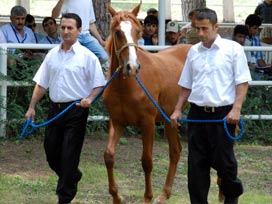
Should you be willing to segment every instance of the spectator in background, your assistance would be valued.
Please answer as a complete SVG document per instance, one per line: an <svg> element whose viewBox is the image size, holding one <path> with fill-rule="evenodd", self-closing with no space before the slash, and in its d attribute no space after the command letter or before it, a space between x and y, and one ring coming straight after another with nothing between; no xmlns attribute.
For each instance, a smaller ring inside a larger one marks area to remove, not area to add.
<svg viewBox="0 0 272 204"><path fill-rule="evenodd" d="M158 17L158 10L154 8L149 8L147 11L147 16L150 15L152 15Z"/></svg>
<svg viewBox="0 0 272 204"><path fill-rule="evenodd" d="M1 29L0 30L0 43L6 43L6 40L4 35Z"/></svg>
<svg viewBox="0 0 272 204"><path fill-rule="evenodd" d="M78 37L79 42L90 50L98 57L103 68L107 70L108 69L109 57L105 49L104 50L105 42L100 35L98 31L95 23L96 21L92 0L83 0L79 1L71 0L58 0L58 1L55 7L53 8L52 13L52 17L56 19L57 18L58 18L60 14L69 13L75 13L79 15L82 20L82 30L79 36Z"/></svg>
<svg viewBox="0 0 272 204"><path fill-rule="evenodd" d="M246 46L261 46L261 42L259 37L258 34L259 28L261 25L262 24L261 19L258 15L254 14L251 14L247 16L245 23L248 29L248 34L246 38L245 45ZM265 59L264 53L259 51L250 51L246 53L249 65L249 66L253 66L256 67L256 70L263 70L270 67L271 66L270 64L266 64Z"/></svg>
<svg viewBox="0 0 272 204"><path fill-rule="evenodd" d="M40 40L44 38L46 36L40 33L36 33L35 31L36 27L36 24L34 16L33 16L29 14L27 14L25 20L25 25L33 31L35 37L36 43L40 43Z"/></svg>
<svg viewBox="0 0 272 204"><path fill-rule="evenodd" d="M23 7L18 5L11 8L10 17L11 23L4 24L4 25L0 27L0 28L3 33L4 38L5 36L5 42L8 43L14 43L25 44L29 43L32 44L32 43L36 44L36 39L34 34L31 29L26 26L25 25L25 20L27 13L26 9ZM13 49L9 49L9 54L13 54L15 54L15 55L11 57L10 55L8 57L8 66L10 67L14 67L14 65L17 69L16 68L16 74L11 77L15 80L21 80L21 77L17 77L21 74L17 72L23 72L21 71L27 69L23 60L27 60L32 58L33 56L33 50L25 49L15 49L11 48Z"/></svg>
<svg viewBox="0 0 272 204"><path fill-rule="evenodd" d="M152 15L147 15L144 20L143 33L142 37L144 41L144 45L158 45L158 37L157 33L158 29L158 19L157 17Z"/></svg>
<svg viewBox="0 0 272 204"><path fill-rule="evenodd" d="M175 45L183 43L182 40L182 35L180 31L180 24L179 26L178 22L174 21L169 21L166 26L166 38L165 45Z"/></svg>
<svg viewBox="0 0 272 204"><path fill-rule="evenodd" d="M246 36L248 36L248 30L246 26L244 25L236 25L234 28L232 39L237 42L241 45L244 46L245 44Z"/></svg>
<svg viewBox="0 0 272 204"><path fill-rule="evenodd" d="M60 44L62 40L61 36L58 32L58 26L55 19L52 17L46 17L43 19L42 26L43 28L45 33L47 33L47 36L46 36L42 39L40 43L45 44Z"/></svg>
<svg viewBox="0 0 272 204"><path fill-rule="evenodd" d="M10 17L11 23L8 23L0 27L2 31L7 43L36 43L36 40L34 35L31 29L25 26L25 20L27 13L26 9L24 7L20 6L16 5L18 6L14 6L11 10Z"/></svg>
<svg viewBox="0 0 272 204"><path fill-rule="evenodd" d="M190 11L188 16L190 20L190 23L187 24L181 28L181 32L182 34L186 39L186 43L189 44L195 44L199 42L201 42L200 41L197 29L195 27L195 18L196 14L198 11L198 9L193 9L195 10Z"/></svg>

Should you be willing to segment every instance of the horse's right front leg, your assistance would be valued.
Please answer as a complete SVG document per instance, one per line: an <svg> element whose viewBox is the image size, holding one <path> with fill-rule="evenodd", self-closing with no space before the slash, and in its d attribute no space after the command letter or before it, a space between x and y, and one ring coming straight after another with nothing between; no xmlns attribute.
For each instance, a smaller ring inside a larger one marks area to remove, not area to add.
<svg viewBox="0 0 272 204"><path fill-rule="evenodd" d="M112 196L113 200L113 204L121 204L125 203L124 199L118 194L118 187L115 181L114 174L114 163L115 149L116 145L119 141L120 135L122 134L123 128L122 126L116 126L118 125L113 126L113 124L111 120L110 119L109 126L109 130L108 141L106 149L104 153L104 159L107 170L108 177L109 191L109 192Z"/></svg>

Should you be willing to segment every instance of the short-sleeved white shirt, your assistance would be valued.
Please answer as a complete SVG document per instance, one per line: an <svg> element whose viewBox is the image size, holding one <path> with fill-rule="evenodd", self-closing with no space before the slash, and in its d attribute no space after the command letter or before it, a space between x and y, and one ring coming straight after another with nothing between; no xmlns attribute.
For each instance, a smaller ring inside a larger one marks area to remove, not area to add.
<svg viewBox="0 0 272 204"><path fill-rule="evenodd" d="M83 46L76 42L69 51L65 53L61 48L61 44L51 49L47 55L33 79L35 82L44 88L49 90L49 95L50 99L54 102L68 102L82 99L88 97L91 93L94 88L104 86L105 84L105 79L102 70L101 66L98 59L93 53Z"/></svg>
<svg viewBox="0 0 272 204"><path fill-rule="evenodd" d="M24 32L24 36L21 36L21 35L11 23L10 23L3 25L1 28L2 31L7 43L36 43L36 39L32 30L29 28L25 26L23 28Z"/></svg>
<svg viewBox="0 0 272 204"><path fill-rule="evenodd" d="M82 33L90 32L89 31L89 25L90 23L94 23L96 21L94 12L92 0L82 0L78 1L74 0L65 0L63 5L61 9L61 13L75 13L80 16L80 17L82 21Z"/></svg>
<svg viewBox="0 0 272 204"><path fill-rule="evenodd" d="M243 47L235 41L221 38L219 34L210 49L203 46L202 42L195 44L197 45L192 46L189 52L178 84L183 87L191 89L191 93L188 99L189 102L194 103L200 106L209 106L216 107L234 104L236 93L236 85L250 81L251 77Z"/></svg>

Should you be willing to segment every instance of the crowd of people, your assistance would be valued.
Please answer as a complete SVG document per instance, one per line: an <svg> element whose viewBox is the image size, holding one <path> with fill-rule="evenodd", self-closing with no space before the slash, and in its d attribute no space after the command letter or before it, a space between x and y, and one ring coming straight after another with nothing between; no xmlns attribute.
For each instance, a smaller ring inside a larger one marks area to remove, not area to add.
<svg viewBox="0 0 272 204"><path fill-rule="evenodd" d="M36 25L35 18L27 12L23 6L15 6L11 9L10 18L11 22L0 27L0 43L28 43L59 44L47 52L42 63L33 79L36 83L25 118L35 120L35 107L49 89L50 104L48 118L51 118L75 102L78 102L66 115L46 127L44 145L47 160L49 165L58 177L56 190L59 204L70 203L77 193L77 186L82 176L82 172L78 168L82 146L84 138L89 108L94 98L105 84L102 66L108 67L109 57L104 48L105 44L96 27L96 21L91 0L85 0L79 3L73 0L59 0L52 10L52 16L45 17L42 22L42 27L45 34L41 35L35 31ZM265 0L256 9L254 14L248 15L244 25L238 25L234 28L232 40L222 38L218 33L219 25L216 12L208 8L192 10L189 14L190 23L182 27L175 21L169 21L166 25L166 45L176 45L182 43L194 44L188 54L179 82L181 89L175 109L171 115L172 125L178 125L178 121L182 116L182 108L187 101L191 103L188 119L217 119L226 118L231 133L233 133L241 115L241 110L251 78L250 70L270 74L271 64L266 62L263 52L251 51L245 53L242 46L261 46L261 42L271 45L271 27L264 27L259 36L258 32L262 23L272 23L272 0ZM233 148L233 142L226 137L223 124L213 124L189 123L188 128L188 146L189 150L188 161L188 185L191 203L207 203L208 192L210 185L210 168L215 168L221 179L220 188L225 196L225 204L237 204L239 196L243 193L243 185L236 175L238 167ZM152 8L147 11L147 15L143 22L143 34L138 45L158 45L158 11ZM60 17L60 30L55 19Z"/></svg>

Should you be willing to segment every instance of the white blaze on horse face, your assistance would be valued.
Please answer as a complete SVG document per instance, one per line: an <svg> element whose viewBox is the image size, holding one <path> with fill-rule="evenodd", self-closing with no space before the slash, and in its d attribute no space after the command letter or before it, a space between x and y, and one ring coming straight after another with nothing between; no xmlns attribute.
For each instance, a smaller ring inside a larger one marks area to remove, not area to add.
<svg viewBox="0 0 272 204"><path fill-rule="evenodd" d="M127 41L127 43L134 43L133 40L131 33L131 30L132 26L130 21L122 21L120 24L122 32L123 31ZM132 67L138 67L136 51L135 46L130 46L128 47L129 51L129 55L128 64Z"/></svg>

